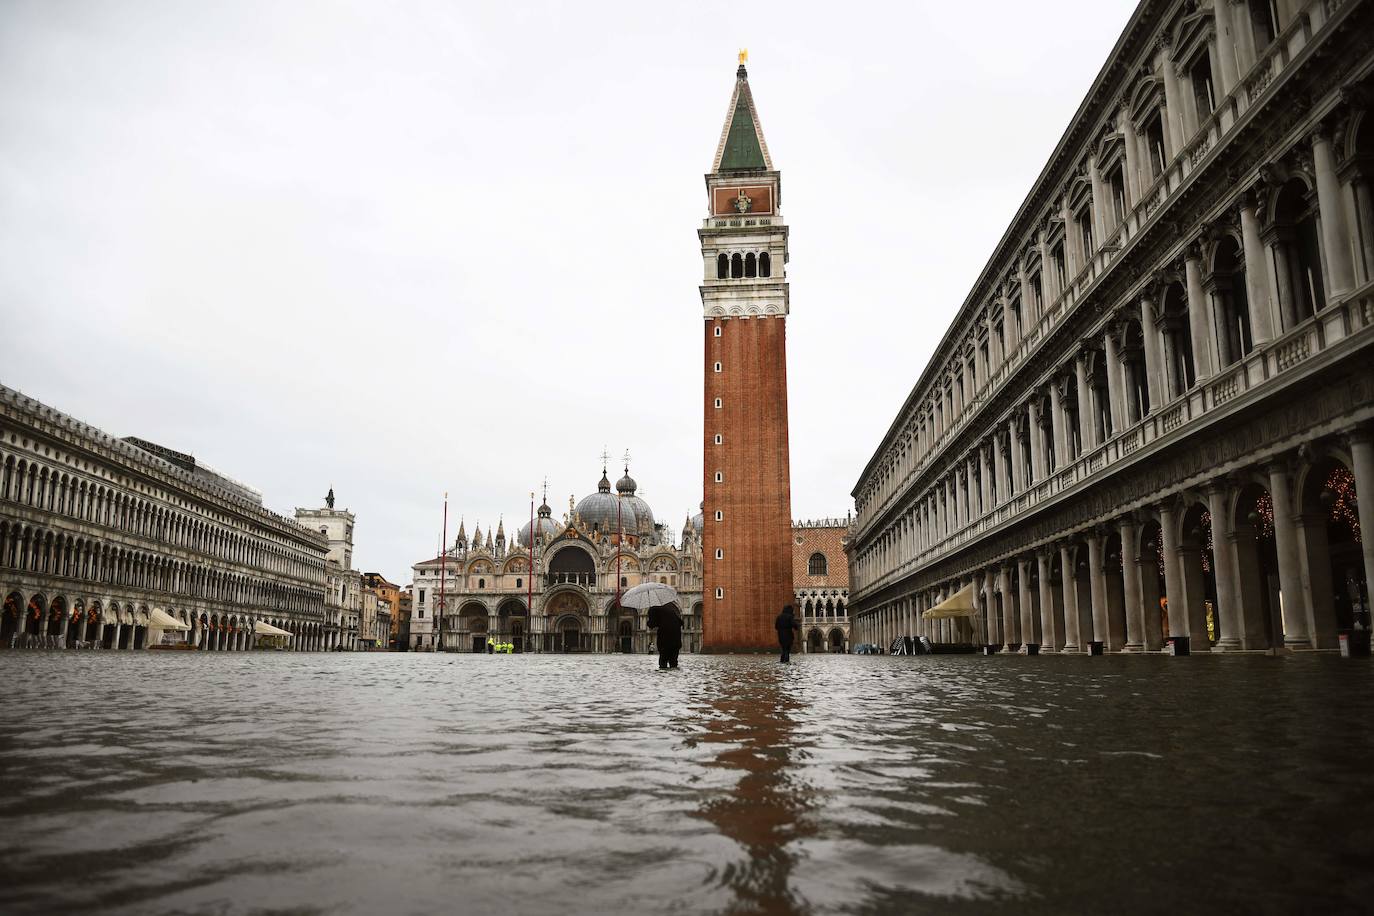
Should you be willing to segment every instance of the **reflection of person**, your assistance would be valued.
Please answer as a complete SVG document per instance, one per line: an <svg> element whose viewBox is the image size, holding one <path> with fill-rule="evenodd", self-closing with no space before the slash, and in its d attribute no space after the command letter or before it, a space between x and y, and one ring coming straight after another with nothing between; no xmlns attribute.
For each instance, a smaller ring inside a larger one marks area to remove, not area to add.
<svg viewBox="0 0 1374 916"><path fill-rule="evenodd" d="M781 653L780 661L787 664L790 660L790 652L793 642L795 632L800 630L800 623L796 620L792 605L786 605L775 621Z"/></svg>
<svg viewBox="0 0 1374 916"><path fill-rule="evenodd" d="M659 658L659 669L678 669L683 621L675 609L667 605L661 609L657 617L657 642Z"/></svg>

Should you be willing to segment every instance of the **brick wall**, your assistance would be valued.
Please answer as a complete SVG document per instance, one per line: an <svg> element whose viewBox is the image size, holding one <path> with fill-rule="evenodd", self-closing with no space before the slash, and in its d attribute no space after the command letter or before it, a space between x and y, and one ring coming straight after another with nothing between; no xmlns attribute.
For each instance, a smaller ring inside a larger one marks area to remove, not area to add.
<svg viewBox="0 0 1374 916"><path fill-rule="evenodd" d="M793 602L790 495L786 377L785 318L758 318L754 319L715 319L705 322L704 473L704 580L703 646L706 651L746 651L767 649L777 645L772 622L783 606ZM717 587L725 589L722 600L714 596ZM722 549L723 559L716 560L716 548ZM715 444L715 435L722 435L722 444ZM722 521L715 521L716 511L722 512Z"/></svg>

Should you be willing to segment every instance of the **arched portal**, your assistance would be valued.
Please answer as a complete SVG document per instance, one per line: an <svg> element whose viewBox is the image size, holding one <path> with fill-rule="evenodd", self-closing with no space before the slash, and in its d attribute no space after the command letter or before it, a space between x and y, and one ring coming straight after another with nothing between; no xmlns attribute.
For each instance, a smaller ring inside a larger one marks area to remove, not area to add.
<svg viewBox="0 0 1374 916"><path fill-rule="evenodd" d="M589 606L584 595L573 588L559 591L550 597L544 607L544 611L551 624L546 630L543 651L558 652L579 652L585 649L584 642L588 627Z"/></svg>
<svg viewBox="0 0 1374 916"><path fill-rule="evenodd" d="M1281 648L1283 643L1282 601L1274 529L1274 513L1271 495L1266 487L1252 480L1242 486L1234 502L1233 523L1240 607L1242 614L1240 640L1244 649Z"/></svg>
<svg viewBox="0 0 1374 916"><path fill-rule="evenodd" d="M1366 589L1354 477L1347 465L1335 456L1323 456L1315 461L1303 477L1300 492L1298 530L1299 550L1305 554L1308 593L1305 604L1310 615L1308 632L1315 648L1335 648L1339 631L1352 629L1358 612L1363 626L1368 615L1364 610Z"/></svg>
<svg viewBox="0 0 1374 916"><path fill-rule="evenodd" d="M461 607L459 612L460 628L468 634L468 645L461 648L474 653L486 652L487 648L489 624L487 608L478 602L471 602Z"/></svg>
<svg viewBox="0 0 1374 916"><path fill-rule="evenodd" d="M841 653L845 652L845 642L843 630L834 627L829 634L829 644L831 653Z"/></svg>
<svg viewBox="0 0 1374 916"><path fill-rule="evenodd" d="M1215 563L1211 517L1207 505L1197 502L1188 506L1182 517L1178 546L1178 565L1183 593L1180 600L1170 600L1171 635L1189 637L1190 652L1205 651L1221 637L1220 619L1217 609Z"/></svg>
<svg viewBox="0 0 1374 916"><path fill-rule="evenodd" d="M823 651L824 645L824 640L821 630L813 628L809 632L807 638L807 651L810 653L819 653Z"/></svg>
<svg viewBox="0 0 1374 916"><path fill-rule="evenodd" d="M1152 518L1144 522L1141 527L1137 557L1143 616L1143 646L1146 651L1159 650L1168 638L1167 595L1162 530L1158 521Z"/></svg>
<svg viewBox="0 0 1374 916"><path fill-rule="evenodd" d="M506 598L498 608L498 629L503 639L511 643L513 652L524 652L524 622L527 616L524 602L513 598Z"/></svg>
<svg viewBox="0 0 1374 916"><path fill-rule="evenodd" d="M0 647L9 648L17 635L22 632L25 603L22 595L17 592L12 592L4 599L3 610L0 614Z"/></svg>

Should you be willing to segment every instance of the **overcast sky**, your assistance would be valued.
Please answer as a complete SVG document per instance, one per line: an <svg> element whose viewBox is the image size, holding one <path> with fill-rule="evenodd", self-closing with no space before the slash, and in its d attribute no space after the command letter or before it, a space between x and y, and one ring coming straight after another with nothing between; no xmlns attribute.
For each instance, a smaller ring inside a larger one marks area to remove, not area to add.
<svg viewBox="0 0 1374 916"><path fill-rule="evenodd" d="M602 450L632 453L632 471L659 519L678 529L701 500L702 348L698 228L707 208L703 182L725 118L739 47L748 46L750 80L773 161L783 175L782 211L791 228L789 390L793 517L845 516L855 481L1096 75L1135 5L1126 0L942 3L710 3L224 2L1 2L0 24L0 381L115 435L138 435L195 456L260 490L272 510L319 505L329 485L357 516L355 566L406 584L414 562L435 553L445 490L453 522L518 528L545 476L556 515L596 487Z"/></svg>

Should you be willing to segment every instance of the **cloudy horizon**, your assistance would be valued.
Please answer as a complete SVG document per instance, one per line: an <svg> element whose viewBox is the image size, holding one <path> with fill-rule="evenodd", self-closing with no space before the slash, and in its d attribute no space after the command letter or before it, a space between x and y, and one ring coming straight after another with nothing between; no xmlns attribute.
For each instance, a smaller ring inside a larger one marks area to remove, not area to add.
<svg viewBox="0 0 1374 916"><path fill-rule="evenodd" d="M576 7L543 2L518 8L414 0L403 4L242 2L213 7L172 3L10 2L0 12L0 320L7 333L0 382L116 436L137 436L188 454L260 491L273 512L321 504L329 486L357 516L355 565L403 584L439 543L443 493L449 492L450 540L460 520L514 535L546 477L555 516L596 488L604 448L614 481L626 449L647 502L676 533L701 500L701 257L696 232L705 214L704 182L733 86L736 48L750 48L749 77L771 154L782 175L781 211L790 226L789 397L793 518L844 517L854 483L1079 104L1135 6L1132 2L1003 4L972 22L941 5L786 5L751 6L752 25L734 5Z"/></svg>

